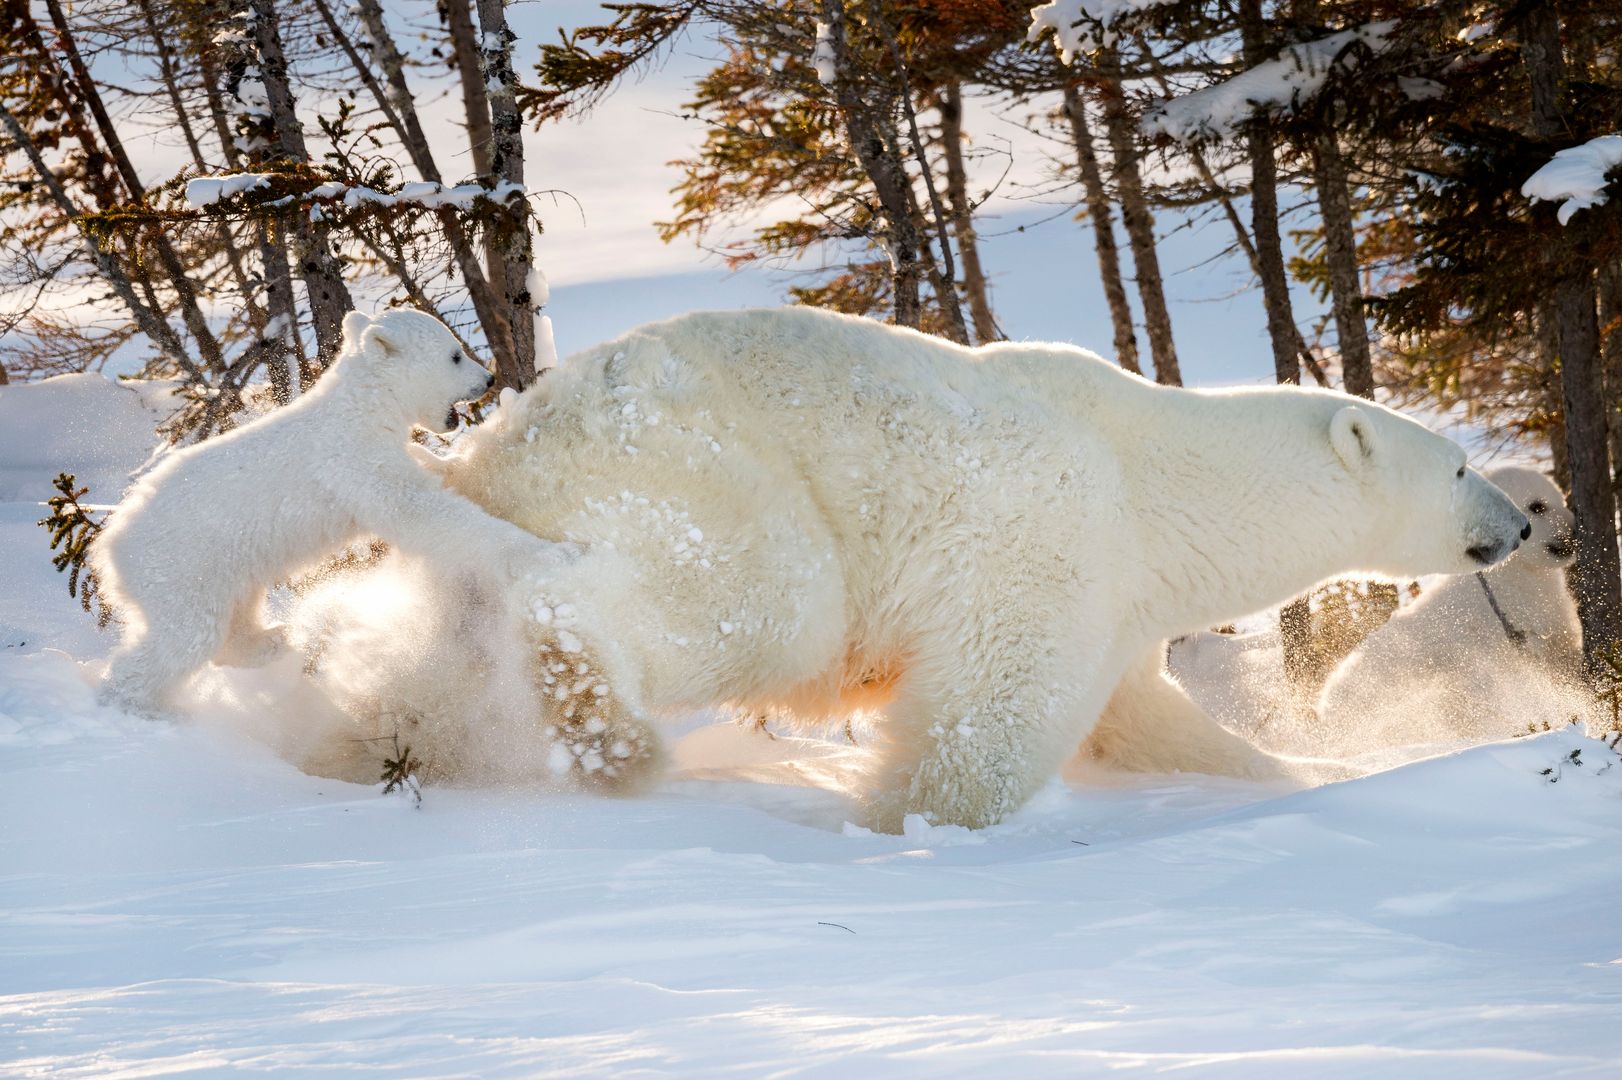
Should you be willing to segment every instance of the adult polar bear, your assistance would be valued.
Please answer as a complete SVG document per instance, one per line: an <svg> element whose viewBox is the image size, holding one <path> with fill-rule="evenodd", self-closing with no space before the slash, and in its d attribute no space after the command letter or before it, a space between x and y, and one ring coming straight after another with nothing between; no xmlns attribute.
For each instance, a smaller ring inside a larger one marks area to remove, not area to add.
<svg viewBox="0 0 1622 1080"><path fill-rule="evenodd" d="M1001 343L973 349L867 320L805 309L693 314L645 327L571 358L471 435L445 467L448 484L488 510L544 538L578 545L579 556L547 579L540 614L549 722L576 769L627 783L657 755L645 711L729 703L827 718L863 705L880 710L870 812L875 826L895 831L907 813L977 828L1018 808L1087 738L1097 754L1130 767L1268 776L1278 766L1206 717L1162 672L1163 640L1278 603L1331 575L1357 570L1400 576L1474 571L1513 552L1528 523L1508 499L1466 466L1463 450L1393 411L1338 394L1285 387L1207 392L1158 387L1073 346Z"/></svg>

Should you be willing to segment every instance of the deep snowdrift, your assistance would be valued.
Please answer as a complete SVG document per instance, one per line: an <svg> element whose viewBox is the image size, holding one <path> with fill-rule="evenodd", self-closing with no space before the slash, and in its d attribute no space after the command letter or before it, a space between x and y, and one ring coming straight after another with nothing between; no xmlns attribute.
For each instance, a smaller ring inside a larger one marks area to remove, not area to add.
<svg viewBox="0 0 1622 1080"><path fill-rule="evenodd" d="M853 809L836 778L856 747L703 725L680 741L676 775L652 796L622 802L512 790L428 789L423 805L301 773L215 714L159 725L97 708L91 684L106 645L51 572L37 516L62 446L18 445L4 427L0 475L34 475L0 510L0 1074L106 1075L270 1070L398 1075L1051 1075L1178 1068L1231 1076L1614 1076L1622 1060L1622 929L1622 762L1601 744L1566 731L1472 749L1300 793L1202 777L1079 776L1052 787L1012 822L980 833L917 825L900 838L844 826ZM136 440L98 465L106 477L141 463L148 441Z"/></svg>

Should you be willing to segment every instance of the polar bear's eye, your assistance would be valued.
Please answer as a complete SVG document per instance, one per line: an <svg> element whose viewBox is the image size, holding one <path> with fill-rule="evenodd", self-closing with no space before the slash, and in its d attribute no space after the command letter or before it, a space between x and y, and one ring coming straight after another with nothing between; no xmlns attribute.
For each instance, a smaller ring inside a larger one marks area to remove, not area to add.
<svg viewBox="0 0 1622 1080"><path fill-rule="evenodd" d="M1547 504L1542 500L1535 500L1526 507L1530 513L1534 515L1540 515L1546 512L1547 508Z"/></svg>
<svg viewBox="0 0 1622 1080"><path fill-rule="evenodd" d="M454 364L460 364L462 361L462 355L459 349L451 354L451 359Z"/></svg>
<svg viewBox="0 0 1622 1080"><path fill-rule="evenodd" d="M1462 464L1458 469L1456 473L1456 478L1463 478L1466 471L1466 467Z"/></svg>

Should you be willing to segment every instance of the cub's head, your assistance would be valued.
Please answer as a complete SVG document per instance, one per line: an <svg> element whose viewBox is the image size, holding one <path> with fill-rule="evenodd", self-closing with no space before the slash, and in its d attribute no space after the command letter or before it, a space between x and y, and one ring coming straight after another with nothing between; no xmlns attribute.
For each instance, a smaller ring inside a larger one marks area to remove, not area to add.
<svg viewBox="0 0 1622 1080"><path fill-rule="evenodd" d="M408 420L417 425L437 431L455 427L454 404L481 396L494 382L486 369L469 357L447 327L435 317L415 310L393 309L375 318L351 311L344 320L344 366L363 374L400 404Z"/></svg>
<svg viewBox="0 0 1622 1080"><path fill-rule="evenodd" d="M1574 516L1567 507L1559 488L1548 478L1534 469L1517 466L1503 466L1487 472L1487 478L1510 497L1531 522L1531 535L1510 564L1523 570L1544 571L1564 569L1575 561Z"/></svg>
<svg viewBox="0 0 1622 1080"><path fill-rule="evenodd" d="M1349 526L1361 515L1368 534L1364 569L1396 577L1438 573L1457 574L1485 569L1509 557L1531 534L1531 522L1510 497L1468 466L1463 448L1394 411L1372 404L1346 404L1331 416L1328 437L1335 456L1360 490L1363 497L1345 508Z"/></svg>

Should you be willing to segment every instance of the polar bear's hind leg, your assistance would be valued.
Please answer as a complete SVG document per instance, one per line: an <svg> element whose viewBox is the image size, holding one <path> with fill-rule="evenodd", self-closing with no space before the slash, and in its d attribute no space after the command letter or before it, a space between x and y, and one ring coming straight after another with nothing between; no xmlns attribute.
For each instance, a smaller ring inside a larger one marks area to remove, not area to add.
<svg viewBox="0 0 1622 1080"><path fill-rule="evenodd" d="M565 629L537 634L536 666L546 734L554 743L546 764L555 775L570 778L587 788L614 794L630 794L651 786L663 769L664 754L658 737L622 688L616 686L594 651Z"/></svg>

